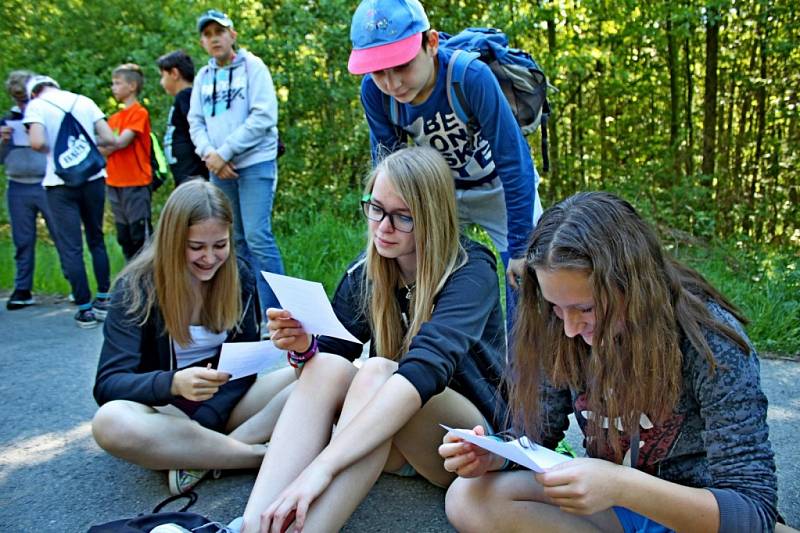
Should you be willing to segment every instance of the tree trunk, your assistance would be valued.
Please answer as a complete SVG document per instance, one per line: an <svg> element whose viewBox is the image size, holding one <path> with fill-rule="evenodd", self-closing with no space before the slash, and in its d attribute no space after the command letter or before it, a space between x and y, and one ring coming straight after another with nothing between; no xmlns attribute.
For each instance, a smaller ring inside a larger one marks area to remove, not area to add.
<svg viewBox="0 0 800 533"><path fill-rule="evenodd" d="M746 86L742 86L740 91L741 105L740 113L734 153L734 165L733 170L736 180L731 182L736 184L735 197L744 197L747 189L746 183L747 175L743 161L745 157L744 149L748 135L747 128L750 116L751 100L751 92ZM751 54L748 68L748 72L754 72L756 65L756 47L751 45ZM746 234L750 228L750 220L748 214L744 214L741 219L742 229Z"/></svg>
<svg viewBox="0 0 800 533"><path fill-rule="evenodd" d="M706 68L704 102L704 124L703 141L702 184L708 187L711 183L715 168L716 144L717 78L719 37L720 15L716 6L709 6L707 13L706 32Z"/></svg>
<svg viewBox="0 0 800 533"><path fill-rule="evenodd" d="M693 103L694 87L692 69L691 42L692 27L690 24L688 34L683 43L686 85L685 110L685 121L687 133L687 142L684 153L685 161L685 174L690 176L694 174L694 133L693 110Z"/></svg>
<svg viewBox="0 0 800 533"><path fill-rule="evenodd" d="M759 183L759 179L763 174L763 147L766 124L766 91L767 69L767 50L768 28L764 23L765 13L760 13L758 17L759 50L760 60L759 71L760 81L756 90L756 110L757 124L755 154L754 164L752 170L748 200L749 214L758 220L755 211L755 199ZM762 233L762 224L754 224L755 236L759 241Z"/></svg>
<svg viewBox="0 0 800 533"><path fill-rule="evenodd" d="M670 137L669 143L673 169L676 179L680 172L680 163L679 148L680 104L678 52L673 26L673 15L672 11L668 9L666 20L667 52L667 64L669 77L670 91Z"/></svg>
<svg viewBox="0 0 800 533"><path fill-rule="evenodd" d="M559 171L559 154L560 144L558 126L555 114L551 110L551 115L547 125L550 142L549 154L550 172L550 183L556 183L560 180ZM558 53L556 35L556 25L553 13L559 8L556 0L550 0L551 11L546 22L547 26L547 37L549 54L552 59L550 69L548 76L551 79L557 79L558 74L557 67L557 61Z"/></svg>

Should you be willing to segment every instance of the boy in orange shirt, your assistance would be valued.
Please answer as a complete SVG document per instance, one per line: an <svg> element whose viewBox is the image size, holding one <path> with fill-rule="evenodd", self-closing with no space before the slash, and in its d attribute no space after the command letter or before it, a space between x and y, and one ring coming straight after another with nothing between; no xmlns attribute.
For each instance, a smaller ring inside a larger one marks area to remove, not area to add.
<svg viewBox="0 0 800 533"><path fill-rule="evenodd" d="M110 116L108 124L119 138L115 151L106 151L107 158L107 194L112 210L117 231L117 239L127 260L131 259L143 246L151 230L151 194L150 185L152 181L150 122L148 111L139 103L138 97L143 85L143 76L141 68L135 64L129 63L118 66L112 73L112 91L114 98L125 108Z"/></svg>

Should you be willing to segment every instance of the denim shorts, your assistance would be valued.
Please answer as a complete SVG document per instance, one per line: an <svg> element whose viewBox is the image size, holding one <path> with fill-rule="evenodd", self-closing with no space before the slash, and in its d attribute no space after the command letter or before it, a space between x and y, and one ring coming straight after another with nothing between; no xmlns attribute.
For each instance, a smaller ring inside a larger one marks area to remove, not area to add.
<svg viewBox="0 0 800 533"><path fill-rule="evenodd" d="M644 516L634 512L626 508L614 506L613 509L625 533L670 533L674 531Z"/></svg>

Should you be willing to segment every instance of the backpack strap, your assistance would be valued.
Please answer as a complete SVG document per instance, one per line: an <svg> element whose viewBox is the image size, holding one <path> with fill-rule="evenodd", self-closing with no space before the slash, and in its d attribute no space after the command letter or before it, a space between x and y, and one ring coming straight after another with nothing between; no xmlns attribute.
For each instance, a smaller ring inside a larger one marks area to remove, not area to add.
<svg viewBox="0 0 800 533"><path fill-rule="evenodd" d="M152 512L154 514L161 512L166 505L181 499L188 499L188 502L179 509L179 512L185 512L198 501L198 495L193 490L188 492L168 497L155 506Z"/></svg>
<svg viewBox="0 0 800 533"><path fill-rule="evenodd" d="M399 103L393 97L381 92L383 101L383 108L386 115L389 119L392 125L399 129Z"/></svg>
<svg viewBox="0 0 800 533"><path fill-rule="evenodd" d="M469 109L464 90L464 82L467 68L472 61L480 57L479 52L469 52L460 49L456 49L451 56L448 65L446 77L446 91L449 105L459 120L469 126L475 119Z"/></svg>
<svg viewBox="0 0 800 533"><path fill-rule="evenodd" d="M542 172L549 172L550 168L549 157L549 153L547 124L551 110L547 98L545 98L544 101L540 120L541 138Z"/></svg>

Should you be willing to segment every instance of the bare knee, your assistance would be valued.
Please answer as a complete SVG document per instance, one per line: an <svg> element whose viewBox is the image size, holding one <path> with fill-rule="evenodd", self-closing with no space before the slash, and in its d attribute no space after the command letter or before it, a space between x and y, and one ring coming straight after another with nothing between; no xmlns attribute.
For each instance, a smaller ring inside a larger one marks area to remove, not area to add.
<svg viewBox="0 0 800 533"><path fill-rule="evenodd" d="M398 364L391 360L381 357L375 357L367 359L358 371L354 379L351 388L352 392L361 391L366 392L371 394L388 380L398 368Z"/></svg>
<svg viewBox="0 0 800 533"><path fill-rule="evenodd" d="M357 370L352 363L340 356L327 353L319 353L304 365L298 382L307 386L310 384L314 387L333 387L337 389L346 388L352 380Z"/></svg>
<svg viewBox="0 0 800 533"><path fill-rule="evenodd" d="M492 526L485 500L485 488L481 478L468 479L458 477L453 482L446 493L445 506L445 511L448 519L455 529L461 532L482 531L492 531Z"/></svg>
<svg viewBox="0 0 800 533"><path fill-rule="evenodd" d="M96 413L92 421L92 433L95 440L100 447L106 451L115 455L119 455L130 449L141 448L143 432L142 428L138 428L135 422L135 416L130 407L123 401L111 401L101 406Z"/></svg>

